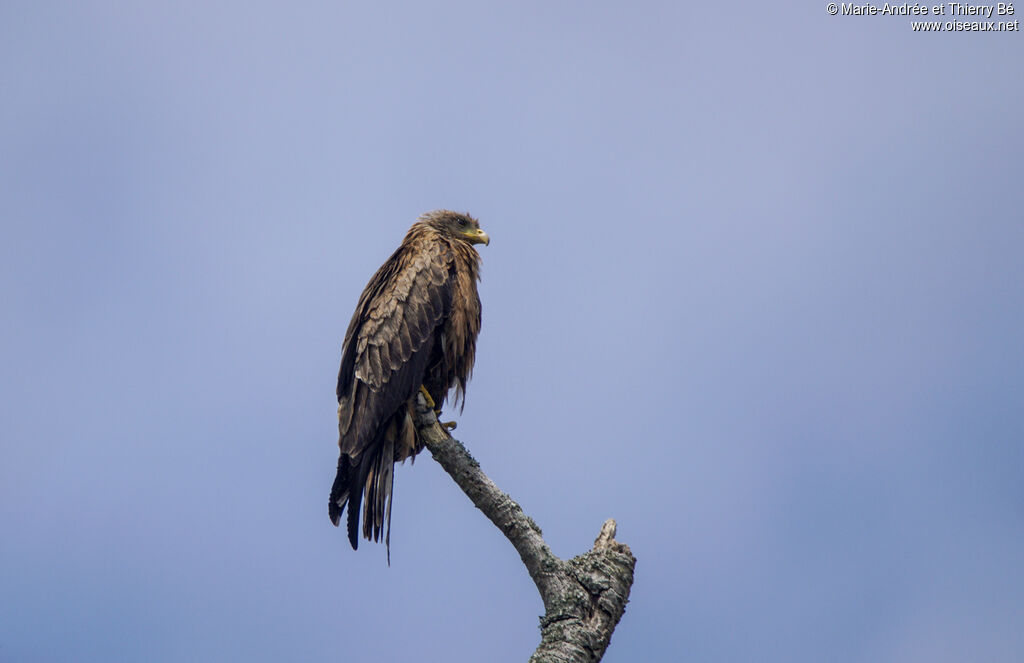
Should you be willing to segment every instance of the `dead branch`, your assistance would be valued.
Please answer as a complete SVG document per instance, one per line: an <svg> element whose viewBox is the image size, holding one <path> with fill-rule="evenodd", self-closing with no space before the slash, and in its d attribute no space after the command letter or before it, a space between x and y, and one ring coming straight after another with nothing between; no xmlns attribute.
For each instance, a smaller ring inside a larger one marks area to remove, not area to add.
<svg viewBox="0 0 1024 663"><path fill-rule="evenodd" d="M419 395L417 428L431 454L473 502L509 540L517 551L538 589L545 608L545 614L541 619L541 641L529 663L595 663L601 659L610 641L611 635L624 612L631 588L636 561L627 545L615 541L616 523L611 518L605 522L591 550L567 561L556 557L545 542L539 527L521 508L488 477L461 443L450 436L438 423L434 413Z"/></svg>

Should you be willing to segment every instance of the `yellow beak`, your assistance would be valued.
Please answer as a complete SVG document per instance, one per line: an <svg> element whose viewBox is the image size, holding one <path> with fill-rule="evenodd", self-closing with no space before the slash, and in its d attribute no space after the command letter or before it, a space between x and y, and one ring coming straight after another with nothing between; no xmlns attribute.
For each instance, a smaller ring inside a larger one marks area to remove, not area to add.
<svg viewBox="0 0 1024 663"><path fill-rule="evenodd" d="M489 246L489 237L487 233L480 228L465 232L465 236L471 244L477 244L482 243Z"/></svg>

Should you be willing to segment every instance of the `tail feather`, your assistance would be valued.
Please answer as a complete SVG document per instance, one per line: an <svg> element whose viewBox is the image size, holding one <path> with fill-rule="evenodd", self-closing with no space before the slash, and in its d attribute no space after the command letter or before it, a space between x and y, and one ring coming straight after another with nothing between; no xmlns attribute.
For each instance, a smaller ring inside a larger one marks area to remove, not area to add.
<svg viewBox="0 0 1024 663"><path fill-rule="evenodd" d="M380 445L371 463L371 468L364 485L363 537L379 542L383 533L389 558L390 505L393 485L396 422L392 421L387 428Z"/></svg>
<svg viewBox="0 0 1024 663"><path fill-rule="evenodd" d="M357 550L358 545L360 507L363 497L365 483L370 469L369 454L364 454L360 461L355 476L350 477L349 490L347 530L348 537L353 550Z"/></svg>
<svg viewBox="0 0 1024 663"><path fill-rule="evenodd" d="M365 478L361 471L362 467L354 467L348 455L343 453L339 457L338 469L329 500L329 516L331 521L335 526L339 526L342 514L346 506L348 507L347 531L350 544L354 550L358 548L358 530L359 508L362 495L362 481L357 480L360 474Z"/></svg>
<svg viewBox="0 0 1024 663"><path fill-rule="evenodd" d="M350 500L347 524L348 539L354 551L358 549L358 536L359 510L362 493L362 489L358 489L350 493Z"/></svg>
<svg viewBox="0 0 1024 663"><path fill-rule="evenodd" d="M335 526L339 525L341 514L349 496L350 468L349 459L346 454L341 454L339 458L336 477L332 486L329 502L329 516L331 521Z"/></svg>

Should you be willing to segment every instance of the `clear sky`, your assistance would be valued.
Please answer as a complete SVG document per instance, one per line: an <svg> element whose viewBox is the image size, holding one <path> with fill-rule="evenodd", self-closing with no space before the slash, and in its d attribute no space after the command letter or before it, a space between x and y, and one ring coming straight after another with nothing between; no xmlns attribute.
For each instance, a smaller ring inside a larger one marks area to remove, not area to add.
<svg viewBox="0 0 1024 663"><path fill-rule="evenodd" d="M605 661L1014 662L1024 659L1024 86L1022 33L914 33L908 16L830 16L824 3L464 3L3 3L0 7L0 445L0 661L524 661L537 643L541 602L516 554L427 454L397 471L390 569L381 544L352 549L325 509L337 459L334 385L344 332L361 289L421 212L442 207L474 213L493 239L482 253L484 324L458 437L543 529L555 552L566 558L587 550L608 516L639 559L631 599Z"/></svg>

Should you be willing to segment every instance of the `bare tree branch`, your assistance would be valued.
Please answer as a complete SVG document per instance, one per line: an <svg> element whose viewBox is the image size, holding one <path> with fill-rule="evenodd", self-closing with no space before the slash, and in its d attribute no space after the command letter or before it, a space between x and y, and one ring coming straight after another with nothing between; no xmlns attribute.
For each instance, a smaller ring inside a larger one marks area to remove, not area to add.
<svg viewBox="0 0 1024 663"><path fill-rule="evenodd" d="M473 502L509 540L516 549L540 593L545 609L541 622L542 639L529 663L592 663L600 661L610 641L611 635L624 612L632 583L636 561L627 545L615 541L616 523L611 518L604 523L592 550L566 561L554 555L544 540L540 529L518 504L496 486L462 444L450 436L438 423L434 413L419 395L416 425L429 451Z"/></svg>

